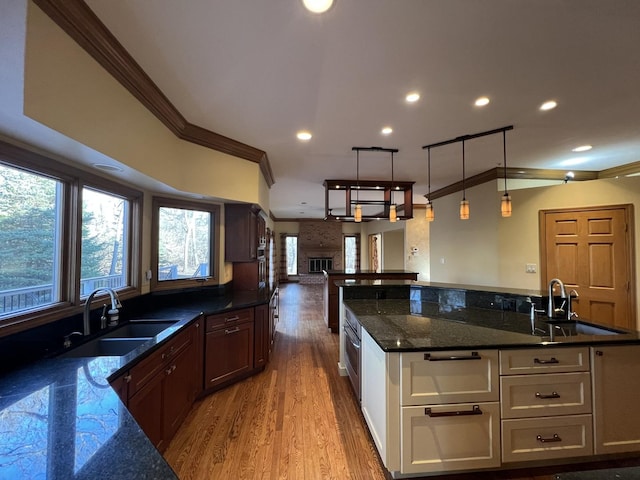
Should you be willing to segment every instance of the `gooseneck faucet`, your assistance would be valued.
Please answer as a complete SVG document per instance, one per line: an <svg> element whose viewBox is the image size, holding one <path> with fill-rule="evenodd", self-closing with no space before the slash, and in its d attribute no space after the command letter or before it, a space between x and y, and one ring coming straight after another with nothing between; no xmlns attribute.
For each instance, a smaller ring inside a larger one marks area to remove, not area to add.
<svg viewBox="0 0 640 480"><path fill-rule="evenodd" d="M91 292L87 299L84 307L83 322L83 335L86 336L90 334L90 311L92 300L97 293L104 291L109 294L111 301L111 309L107 313L110 318L110 324L116 325L119 314L119 310L122 306L116 292L110 288L99 288Z"/></svg>
<svg viewBox="0 0 640 480"><path fill-rule="evenodd" d="M559 315L564 315L564 311L562 307L556 309L553 294L555 284L558 284L560 287L561 298L566 299L567 297L565 286L561 280L557 278L553 278L549 283L548 288L548 305L547 314L549 318L555 318Z"/></svg>

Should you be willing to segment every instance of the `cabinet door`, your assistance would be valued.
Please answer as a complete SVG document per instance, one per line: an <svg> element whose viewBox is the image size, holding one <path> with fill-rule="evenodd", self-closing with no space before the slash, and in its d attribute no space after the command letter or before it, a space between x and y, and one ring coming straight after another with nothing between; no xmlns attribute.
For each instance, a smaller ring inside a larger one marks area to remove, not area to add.
<svg viewBox="0 0 640 480"><path fill-rule="evenodd" d="M122 402L125 406L128 404L128 395L129 397L128 389L128 385L131 378L128 372L112 380L110 384L119 397Z"/></svg>
<svg viewBox="0 0 640 480"><path fill-rule="evenodd" d="M231 262L243 262L256 260L258 256L258 216L256 208L252 205L244 204L225 204L225 260Z"/></svg>
<svg viewBox="0 0 640 480"><path fill-rule="evenodd" d="M640 345L628 345L626 346L613 346L591 347L592 375L594 411L594 440L595 455L624 452L640 451L640 417L638 410L640 395Z"/></svg>
<svg viewBox="0 0 640 480"><path fill-rule="evenodd" d="M401 473L426 473L438 471L450 471L498 467L500 463L500 430L499 403L491 403L440 405L428 407L402 407L402 444Z"/></svg>
<svg viewBox="0 0 640 480"><path fill-rule="evenodd" d="M164 428L163 435L167 445L187 415L191 407L193 400L194 356L194 349L190 348L183 351L172 360L165 368L165 376L163 388L163 418Z"/></svg>
<svg viewBox="0 0 640 480"><path fill-rule="evenodd" d="M268 305L262 305L255 307L254 340L255 344L254 355L254 368L263 367L268 363L269 357L270 336L269 335L269 324Z"/></svg>
<svg viewBox="0 0 640 480"><path fill-rule="evenodd" d="M203 391L204 369L204 317L201 316L194 324L191 328L191 333L193 337L193 345L192 347L194 351L193 360L194 375L193 376L193 399L197 398Z"/></svg>
<svg viewBox="0 0 640 480"><path fill-rule="evenodd" d="M477 351L443 351L403 353L401 357L401 405L439 404L464 402L499 401L498 364L498 350L479 350Z"/></svg>
<svg viewBox="0 0 640 480"><path fill-rule="evenodd" d="M206 334L205 358L205 368L206 388L210 388L245 374L253 369L254 335L254 323L244 323L232 327L222 328Z"/></svg>
<svg viewBox="0 0 640 480"><path fill-rule="evenodd" d="M160 450L164 447L163 412L163 384L165 373L161 370L152 378L129 399L128 408L130 412L146 435L157 449Z"/></svg>

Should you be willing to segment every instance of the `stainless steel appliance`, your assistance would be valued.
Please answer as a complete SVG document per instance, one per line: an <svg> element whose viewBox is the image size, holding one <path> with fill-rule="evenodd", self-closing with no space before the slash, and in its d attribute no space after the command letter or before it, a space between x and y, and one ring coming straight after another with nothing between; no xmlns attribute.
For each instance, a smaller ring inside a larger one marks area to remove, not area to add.
<svg viewBox="0 0 640 480"><path fill-rule="evenodd" d="M361 360L361 328L360 324L348 310L345 310L344 322L345 354L345 361L347 372L355 393L359 402L361 398L360 370Z"/></svg>

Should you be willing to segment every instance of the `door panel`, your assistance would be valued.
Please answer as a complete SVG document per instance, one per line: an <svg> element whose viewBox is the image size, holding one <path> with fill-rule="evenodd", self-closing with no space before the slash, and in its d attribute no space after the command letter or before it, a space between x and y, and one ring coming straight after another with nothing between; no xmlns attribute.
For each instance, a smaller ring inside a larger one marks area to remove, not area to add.
<svg viewBox="0 0 640 480"><path fill-rule="evenodd" d="M552 278L560 278L565 284L567 291L574 289L580 294L572 303L573 310L581 317L597 322L625 328L635 328L635 308L634 299L630 292L634 290L630 284L632 280L631 267L632 252L628 222L631 207L620 206L616 207L565 211L550 211L542 212L543 242L542 248L545 273L542 277L544 290Z"/></svg>

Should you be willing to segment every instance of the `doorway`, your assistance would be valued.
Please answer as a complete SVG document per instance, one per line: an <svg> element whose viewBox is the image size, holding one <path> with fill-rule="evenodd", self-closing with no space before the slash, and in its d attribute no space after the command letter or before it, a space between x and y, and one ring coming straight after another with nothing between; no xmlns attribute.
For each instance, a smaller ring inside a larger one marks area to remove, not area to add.
<svg viewBox="0 0 640 480"><path fill-rule="evenodd" d="M571 304L578 317L617 327L636 329L636 321L633 222L633 205L571 209L548 210L540 211L541 276L543 293L551 279L558 278L564 282L567 292L574 289L579 296Z"/></svg>

